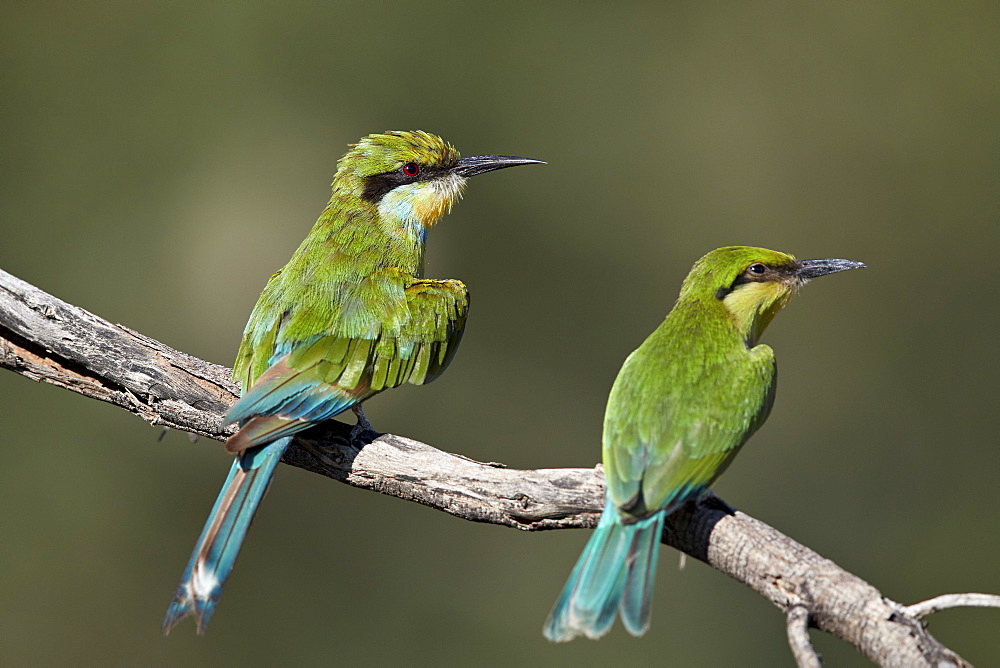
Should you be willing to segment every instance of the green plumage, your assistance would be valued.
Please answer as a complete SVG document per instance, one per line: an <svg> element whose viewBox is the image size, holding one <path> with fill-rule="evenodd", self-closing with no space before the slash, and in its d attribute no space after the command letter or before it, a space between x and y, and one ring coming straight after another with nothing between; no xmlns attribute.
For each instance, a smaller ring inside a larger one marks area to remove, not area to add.
<svg viewBox="0 0 1000 668"><path fill-rule="evenodd" d="M408 162L444 169L454 166L460 156L455 149L437 137L421 132L377 134L364 139L339 161L332 198L311 231L286 266L271 277L248 322L234 369L234 377L246 389L269 367L275 351L289 349L320 335L333 340L312 348L332 351L323 375L325 383L342 369L369 363L375 352L389 353L392 359L408 360L425 343L434 342L443 350L461 329L468 303L467 290L460 281L418 281L423 271L424 240L427 227L435 223L380 214L378 202L363 197L369 176L391 171ZM380 346L350 346L350 355L336 359L348 340L380 340L384 336L387 342ZM292 368L305 368L319 360L300 354L290 361ZM353 387L357 381L356 371L345 378L347 387ZM391 387L409 379L403 376ZM441 213L451 206L446 202Z"/></svg>
<svg viewBox="0 0 1000 668"><path fill-rule="evenodd" d="M604 419L603 458L608 501L600 522L546 623L545 634L550 640L565 641L582 634L595 639L608 631L618 611L628 631L639 636L648 628L657 554L664 518L679 505L705 492L768 416L774 399L776 368L772 349L756 342L776 313L785 305L796 288L814 277L864 265L846 260L796 260L793 256L760 248L728 247L712 251L696 263L684 282L676 304L662 324L627 358L611 390Z"/></svg>
<svg viewBox="0 0 1000 668"><path fill-rule="evenodd" d="M777 266L791 264L793 257L760 249L720 249L698 264L686 280L680 298L664 322L627 358L611 390L605 415L603 439L603 458L609 496L618 508L631 509L637 516L668 507L682 489L709 486L724 470L739 448L766 419L772 404L776 369L773 351L764 343L748 347L745 319L734 317L724 300L715 297L719 287L728 286L755 258ZM718 269L732 267L728 273Z"/></svg>
<svg viewBox="0 0 1000 668"><path fill-rule="evenodd" d="M377 392L405 383L422 384L432 381L447 368L461 340L469 303L467 288L457 280L430 280L421 278L426 234L459 198L467 178L487 171L540 162L513 156L490 155L461 159L457 150L436 136L417 131L386 133L364 137L339 161L331 199L313 228L285 267L271 276L246 326L233 372L244 393L227 414L227 421L239 423L240 429L226 441L228 451L239 453L193 552L163 625L166 631L186 615L194 615L202 632L214 609L258 505L293 435L359 405Z"/></svg>
<svg viewBox="0 0 1000 668"><path fill-rule="evenodd" d="M288 433L336 409L358 403L383 390L405 383L422 384L437 378L451 360L460 342L469 303L467 288L458 280L422 280L424 245L427 232L460 195L465 179L454 173L460 154L440 138L423 132L398 132L366 137L339 161L331 201L287 265L271 277L249 319L234 368L234 377L245 390L244 398L230 411L230 419L240 420L257 415L229 443L230 450L241 450ZM399 185L390 178L408 163L435 178ZM381 182L396 187L378 189Z"/></svg>

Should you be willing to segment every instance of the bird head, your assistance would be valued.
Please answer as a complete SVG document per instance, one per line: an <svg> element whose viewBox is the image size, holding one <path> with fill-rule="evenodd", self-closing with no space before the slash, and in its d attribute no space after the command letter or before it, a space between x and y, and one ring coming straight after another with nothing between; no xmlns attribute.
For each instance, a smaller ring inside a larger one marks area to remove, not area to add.
<svg viewBox="0 0 1000 668"><path fill-rule="evenodd" d="M735 246L716 249L698 260L685 280L681 293L681 299L708 300L713 299L721 302L747 340L748 346L753 346L774 317L786 304L796 289L815 277L867 266L860 262L840 259L820 259L798 260L792 255L762 248Z"/></svg>
<svg viewBox="0 0 1000 668"><path fill-rule="evenodd" d="M543 161L512 156L492 155L462 158L456 149L439 137L422 131L390 131L363 137L338 163L338 170L333 183L335 194L340 191L359 197L378 208L380 215L410 224L419 224L426 228L433 227L460 197L467 178L477 174L518 165L539 164Z"/></svg>

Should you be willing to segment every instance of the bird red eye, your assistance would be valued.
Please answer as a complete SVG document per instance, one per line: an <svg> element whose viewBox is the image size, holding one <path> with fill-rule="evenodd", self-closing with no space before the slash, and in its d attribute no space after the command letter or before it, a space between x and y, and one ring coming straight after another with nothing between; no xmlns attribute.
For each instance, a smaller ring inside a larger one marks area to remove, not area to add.
<svg viewBox="0 0 1000 668"><path fill-rule="evenodd" d="M408 176L414 176L418 175L420 171L420 167L417 163L413 162L409 162L404 164L402 168L403 173Z"/></svg>

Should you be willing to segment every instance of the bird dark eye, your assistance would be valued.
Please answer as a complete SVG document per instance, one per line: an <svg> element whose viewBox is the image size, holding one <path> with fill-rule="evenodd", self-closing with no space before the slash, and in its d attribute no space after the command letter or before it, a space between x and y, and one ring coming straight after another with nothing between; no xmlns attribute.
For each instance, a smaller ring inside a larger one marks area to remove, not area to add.
<svg viewBox="0 0 1000 668"><path fill-rule="evenodd" d="M408 162L403 165L401 169L403 173L408 176L417 176L420 171L420 167L417 163L413 162Z"/></svg>
<svg viewBox="0 0 1000 668"><path fill-rule="evenodd" d="M750 273L757 274L762 274L766 272L767 268L764 264L759 263L751 264L748 269Z"/></svg>

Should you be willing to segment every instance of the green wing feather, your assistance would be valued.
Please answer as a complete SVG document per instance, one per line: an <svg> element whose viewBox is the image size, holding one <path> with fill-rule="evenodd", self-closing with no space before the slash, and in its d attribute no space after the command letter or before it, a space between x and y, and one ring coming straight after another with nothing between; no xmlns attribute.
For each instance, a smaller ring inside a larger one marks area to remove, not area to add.
<svg viewBox="0 0 1000 668"><path fill-rule="evenodd" d="M429 383L440 375L452 360L461 340L469 305L468 291L464 284L456 280L414 280L404 291L407 316L399 319L399 326L381 329L373 340L349 340L344 358L336 361L332 357L320 355L320 359L329 366L323 381L345 387L354 387L363 382L374 393L409 382L417 385ZM338 351L345 346L345 339L325 337L318 345ZM289 363L293 368L303 368L312 356L303 355L301 361L293 351Z"/></svg>
<svg viewBox="0 0 1000 668"><path fill-rule="evenodd" d="M245 439L230 445L235 448L250 447L277 434L291 433L305 427L303 423L326 419L381 391L404 383L425 384L439 376L451 361L461 340L469 305L468 290L458 280L426 280L409 278L405 287L395 291L383 291L383 295L399 295L396 299L382 298L385 325L371 327L368 336L344 336L328 332L301 339L294 336L296 318L288 313L275 324L252 320L241 351L262 349L252 341L274 342L277 351L266 368L228 413L228 419L239 422L254 418L254 425L244 425ZM240 363L234 371L237 378L248 378L259 361L252 353L240 356ZM357 331L356 324L347 329Z"/></svg>

